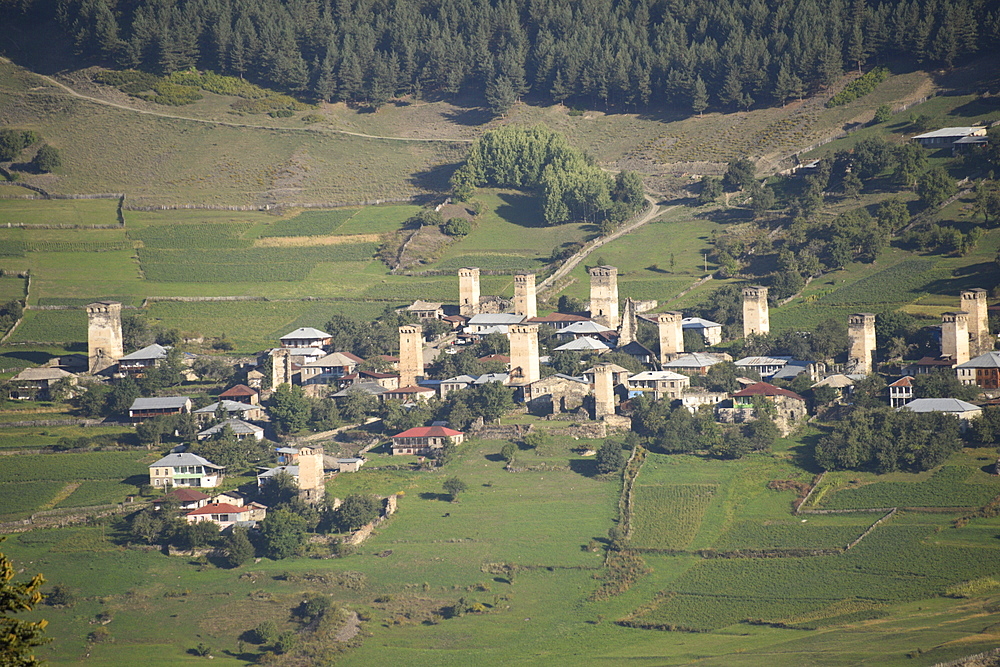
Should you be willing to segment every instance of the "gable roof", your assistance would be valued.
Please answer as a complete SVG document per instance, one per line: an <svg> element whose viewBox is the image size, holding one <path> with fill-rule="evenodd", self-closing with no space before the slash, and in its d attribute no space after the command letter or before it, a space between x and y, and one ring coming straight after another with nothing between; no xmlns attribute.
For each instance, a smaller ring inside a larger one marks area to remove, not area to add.
<svg viewBox="0 0 1000 667"><path fill-rule="evenodd" d="M484 313L475 315L469 319L469 325L477 326L504 325L508 325L521 323L525 319L523 315L519 315L507 313Z"/></svg>
<svg viewBox="0 0 1000 667"><path fill-rule="evenodd" d="M632 341L624 345L616 347L616 352L622 352L634 357L643 356L655 357L656 355L650 350L637 341Z"/></svg>
<svg viewBox="0 0 1000 667"><path fill-rule="evenodd" d="M402 387L384 392L384 395L392 395L396 394L405 395L412 395L426 393L435 393L435 390L430 388L413 385Z"/></svg>
<svg viewBox="0 0 1000 667"><path fill-rule="evenodd" d="M440 302L431 302L418 299L411 305L405 309L409 311L435 311L441 309L443 304Z"/></svg>
<svg viewBox="0 0 1000 667"><path fill-rule="evenodd" d="M696 352L692 353L682 354L672 361L662 364L661 367L665 369L672 368L699 368L712 365L723 362L725 359L720 355L715 355Z"/></svg>
<svg viewBox="0 0 1000 667"><path fill-rule="evenodd" d="M888 385L890 387L911 387L914 379L912 376L904 376L899 379L893 382Z"/></svg>
<svg viewBox="0 0 1000 667"><path fill-rule="evenodd" d="M667 370L659 371L646 371L630 376L628 381L643 381L652 380L656 381L671 380L688 380L688 376Z"/></svg>
<svg viewBox="0 0 1000 667"><path fill-rule="evenodd" d="M167 358L168 348L154 343L124 356L120 357L118 361L131 361L154 360Z"/></svg>
<svg viewBox="0 0 1000 667"><path fill-rule="evenodd" d="M969 361L958 365L957 368L1000 368L1000 351L989 351L972 359Z"/></svg>
<svg viewBox="0 0 1000 667"><path fill-rule="evenodd" d="M450 437L458 435L462 435L462 432L442 426L431 426L427 427L415 427L392 436L393 438L410 437L414 438L421 437Z"/></svg>
<svg viewBox="0 0 1000 667"><path fill-rule="evenodd" d="M767 366L778 365L782 366L793 360L791 356L753 356L740 359L734 362L736 366L740 367L755 366Z"/></svg>
<svg viewBox="0 0 1000 667"><path fill-rule="evenodd" d="M597 339L586 336L569 342L555 348L554 351L603 351L610 350L610 347Z"/></svg>
<svg viewBox="0 0 1000 667"><path fill-rule="evenodd" d="M265 429L238 419L227 419L220 423L198 433L199 436L210 436L221 432L227 426L237 435L254 435L258 433L262 433Z"/></svg>
<svg viewBox="0 0 1000 667"><path fill-rule="evenodd" d="M158 500L161 502L170 499L175 499L181 502L195 502L209 498L209 496L195 489L189 488L175 488L165 494L164 498Z"/></svg>
<svg viewBox="0 0 1000 667"><path fill-rule="evenodd" d="M338 352L333 352L319 359L303 364L306 368L323 367L355 366L361 362L359 358L348 353Z"/></svg>
<svg viewBox="0 0 1000 667"><path fill-rule="evenodd" d="M615 330L593 321L577 321L561 329L557 335L574 334L594 334L612 331Z"/></svg>
<svg viewBox="0 0 1000 667"><path fill-rule="evenodd" d="M533 317L526 320L527 323L533 323L544 324L556 322L583 322L590 321L590 318L582 315L570 313L562 313L556 312L548 315Z"/></svg>
<svg viewBox="0 0 1000 667"><path fill-rule="evenodd" d="M951 398L919 398L911 401L899 408L918 413L935 412L963 413L969 411L981 411L981 408L959 399Z"/></svg>
<svg viewBox="0 0 1000 667"><path fill-rule="evenodd" d="M279 466L267 469L257 475L258 479L268 478L273 477L282 472L286 472L297 479L299 474L299 466L295 465L287 465L285 466Z"/></svg>
<svg viewBox="0 0 1000 667"><path fill-rule="evenodd" d="M981 126L947 127L911 137L915 140L921 139L936 138L961 137L969 136L974 134L985 133L986 128Z"/></svg>
<svg viewBox="0 0 1000 667"><path fill-rule="evenodd" d="M131 411L143 410L166 409L181 409L187 405L191 398L184 396L172 396L170 397L160 397L136 398L130 408Z"/></svg>
<svg viewBox="0 0 1000 667"><path fill-rule="evenodd" d="M237 384L218 395L222 398L226 398L242 396L253 396L259 393L255 390L243 384Z"/></svg>
<svg viewBox="0 0 1000 667"><path fill-rule="evenodd" d="M222 469L226 466L219 466L198 455L187 452L181 453L172 453L151 464L149 468L157 467L195 466L199 465L217 469Z"/></svg>
<svg viewBox="0 0 1000 667"><path fill-rule="evenodd" d="M833 374L813 384L811 388L821 387L842 388L856 385L856 381L848 375L842 374Z"/></svg>
<svg viewBox="0 0 1000 667"><path fill-rule="evenodd" d="M743 389L733 394L734 397L769 396L783 396L793 398L800 400L804 400L800 395L790 390L782 388L763 382L758 382Z"/></svg>
<svg viewBox="0 0 1000 667"><path fill-rule="evenodd" d="M359 382L349 386L344 389L332 394L332 397L343 397L347 396L349 392L353 392L357 391L379 396L387 392L387 390L376 382Z"/></svg>
<svg viewBox="0 0 1000 667"><path fill-rule="evenodd" d="M279 338L279 340L294 339L317 339L330 338L331 334L309 327L301 327Z"/></svg>
<svg viewBox="0 0 1000 667"><path fill-rule="evenodd" d="M244 412L250 410L260 410L260 406L251 405L235 401L227 400L223 400L194 411L195 414L202 414L213 413L218 409L221 404L226 411L230 413L234 413Z"/></svg>
<svg viewBox="0 0 1000 667"><path fill-rule="evenodd" d="M218 503L214 504L209 504L187 513L186 516L206 515L215 514L238 514L247 512L249 508L245 506L241 507L226 503Z"/></svg>
<svg viewBox="0 0 1000 667"><path fill-rule="evenodd" d="M615 374L624 372L631 373L631 371L619 365L612 363L604 364L611 367L611 371ZM596 365L583 371L584 375L592 374L596 374Z"/></svg>
<svg viewBox="0 0 1000 667"><path fill-rule="evenodd" d="M73 374L59 368L49 367L35 367L33 368L26 368L12 378L13 381L31 381L54 380L70 377L75 377Z"/></svg>
<svg viewBox="0 0 1000 667"><path fill-rule="evenodd" d="M682 329L696 329L721 328L722 324L698 317L688 317L686 318L682 318Z"/></svg>

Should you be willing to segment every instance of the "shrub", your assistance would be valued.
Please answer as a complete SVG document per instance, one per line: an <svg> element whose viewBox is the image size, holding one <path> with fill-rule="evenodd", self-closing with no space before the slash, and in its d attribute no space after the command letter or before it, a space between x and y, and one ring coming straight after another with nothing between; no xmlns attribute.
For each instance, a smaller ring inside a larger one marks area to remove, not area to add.
<svg viewBox="0 0 1000 667"><path fill-rule="evenodd" d="M471 224L466 220L459 218L451 218L441 226L441 231L445 234L451 236L465 236L472 232Z"/></svg>
<svg viewBox="0 0 1000 667"><path fill-rule="evenodd" d="M873 123L878 124L886 122L893 116L891 105L886 104L881 104L876 110L874 114Z"/></svg>
<svg viewBox="0 0 1000 667"><path fill-rule="evenodd" d="M303 123L308 124L312 124L323 121L324 117L318 114L311 113L305 115L300 119Z"/></svg>
<svg viewBox="0 0 1000 667"><path fill-rule="evenodd" d="M844 105L858 98L868 94L876 88L878 84L886 80L890 74L887 68L881 67L877 67L848 84L845 88L835 95L826 103L826 107L829 108Z"/></svg>

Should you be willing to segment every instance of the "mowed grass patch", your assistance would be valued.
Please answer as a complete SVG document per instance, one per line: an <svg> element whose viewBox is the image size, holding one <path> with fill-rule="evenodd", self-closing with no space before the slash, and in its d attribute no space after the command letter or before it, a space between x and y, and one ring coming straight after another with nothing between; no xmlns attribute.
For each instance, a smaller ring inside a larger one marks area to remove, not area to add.
<svg viewBox="0 0 1000 667"><path fill-rule="evenodd" d="M405 221L421 210L420 206L400 204L391 204L387 205L363 207L334 229L334 233L342 235L365 234L383 234L393 232L399 229Z"/></svg>
<svg viewBox="0 0 1000 667"><path fill-rule="evenodd" d="M0 485L0 517L6 520L14 520L26 516L39 509L54 498L65 487L65 482L45 481L19 482L8 481Z"/></svg>
<svg viewBox="0 0 1000 667"><path fill-rule="evenodd" d="M841 488L827 491L819 501L824 509L849 509L874 507L980 507L1000 494L1000 480L992 480L986 483L967 483L974 470L964 466L944 465L928 479L914 482L880 481L865 484L852 488Z"/></svg>
<svg viewBox="0 0 1000 667"><path fill-rule="evenodd" d="M117 211L118 199L33 200L15 199L0 199L0 224L47 225L118 225Z"/></svg>
<svg viewBox="0 0 1000 667"><path fill-rule="evenodd" d="M348 209L321 210L305 210L293 217L276 221L270 224L261 231L260 237L288 237L329 235L361 210L349 207Z"/></svg>
<svg viewBox="0 0 1000 667"><path fill-rule="evenodd" d="M62 438L68 438L72 440L102 436L118 437L131 441L134 436L134 429L123 427L100 427L61 426L39 427L15 427L0 429L0 449L33 449L53 446ZM61 412L23 413L14 413L14 421L45 419L61 419L70 416ZM5 413L6 417L12 413Z"/></svg>
<svg viewBox="0 0 1000 667"><path fill-rule="evenodd" d="M633 487L632 505L632 535L631 544L636 547L660 549L684 549L688 547L700 528L703 516L718 489L716 485L648 485L638 484Z"/></svg>
<svg viewBox="0 0 1000 667"><path fill-rule="evenodd" d="M123 502L129 496L138 494L139 486L119 481L85 481L68 496L56 504L56 508L74 508L118 503Z"/></svg>
<svg viewBox="0 0 1000 667"><path fill-rule="evenodd" d="M159 225L148 225L129 231L129 237L142 242L144 248L195 250L218 249L230 249L235 251L250 247L253 242L242 237L254 226L252 221L235 222L217 223Z"/></svg>
<svg viewBox="0 0 1000 667"><path fill-rule="evenodd" d="M767 549L820 549L843 548L862 533L882 515L876 514L850 515L852 523L837 522L831 525L824 525L824 517L820 515L778 523L761 524L757 522L743 521L736 524L724 533L714 545L715 550L724 551Z"/></svg>
<svg viewBox="0 0 1000 667"><path fill-rule="evenodd" d="M3 458L4 465L0 469L0 484L35 481L48 481L73 482L91 480L122 480L135 475L148 475L148 465L156 459L146 452L126 451L122 452L91 452L83 453L10 455Z"/></svg>
<svg viewBox="0 0 1000 667"><path fill-rule="evenodd" d="M10 300L21 300L25 298L25 279L14 276L2 276L0 279L0 302L6 302Z"/></svg>
<svg viewBox="0 0 1000 667"><path fill-rule="evenodd" d="M10 343L27 342L60 343L83 341L87 341L87 314L85 310L48 310L42 311L33 310L25 311L23 320L9 340Z"/></svg>

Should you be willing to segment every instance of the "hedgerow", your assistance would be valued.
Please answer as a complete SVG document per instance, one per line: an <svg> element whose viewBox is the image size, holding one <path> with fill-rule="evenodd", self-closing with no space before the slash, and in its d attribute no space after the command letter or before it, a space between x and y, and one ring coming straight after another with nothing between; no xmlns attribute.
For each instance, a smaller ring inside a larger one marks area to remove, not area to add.
<svg viewBox="0 0 1000 667"><path fill-rule="evenodd" d="M878 84L889 78L890 74L889 70L883 67L876 67L848 84L841 91L836 94L826 103L826 107L830 108L846 104L873 91Z"/></svg>

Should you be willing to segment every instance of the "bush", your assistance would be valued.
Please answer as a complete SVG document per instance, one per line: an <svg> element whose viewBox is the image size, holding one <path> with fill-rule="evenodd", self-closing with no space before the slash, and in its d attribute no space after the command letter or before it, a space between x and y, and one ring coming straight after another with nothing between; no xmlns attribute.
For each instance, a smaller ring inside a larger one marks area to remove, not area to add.
<svg viewBox="0 0 1000 667"><path fill-rule="evenodd" d="M292 110L288 109L276 109L269 112L268 111L268 115L273 118L282 118L291 117L295 114Z"/></svg>
<svg viewBox="0 0 1000 667"><path fill-rule="evenodd" d="M442 233L451 236L464 236L469 234L472 230L471 224L466 220L459 218L451 218L441 226Z"/></svg>
<svg viewBox="0 0 1000 667"><path fill-rule="evenodd" d="M848 84L845 88L835 95L826 103L826 107L829 108L844 105L858 98L868 94L876 88L878 84L886 80L890 74L887 68L881 67L877 67Z"/></svg>
<svg viewBox="0 0 1000 667"><path fill-rule="evenodd" d="M324 117L318 114L311 113L305 115L300 119L303 123L308 124L312 124L323 121Z"/></svg>
<svg viewBox="0 0 1000 667"><path fill-rule="evenodd" d="M278 639L278 632L276 624L272 621L263 621L253 629L253 633L256 643L265 645L270 644Z"/></svg>
<svg viewBox="0 0 1000 667"><path fill-rule="evenodd" d="M874 114L873 123L878 124L886 122L893 116L891 105L886 104L881 104L876 110Z"/></svg>

